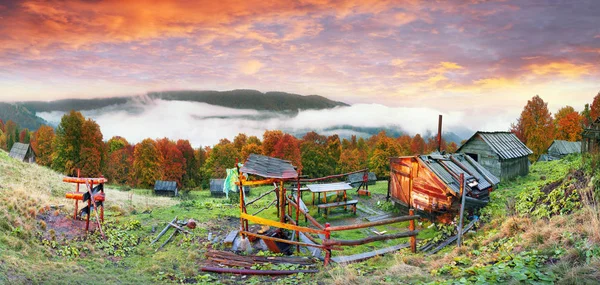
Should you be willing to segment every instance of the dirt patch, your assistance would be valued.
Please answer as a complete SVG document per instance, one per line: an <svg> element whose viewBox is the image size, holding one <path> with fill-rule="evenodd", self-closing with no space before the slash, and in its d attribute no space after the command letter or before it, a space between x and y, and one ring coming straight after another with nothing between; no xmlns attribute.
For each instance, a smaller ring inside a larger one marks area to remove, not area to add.
<svg viewBox="0 0 600 285"><path fill-rule="evenodd" d="M46 225L46 229L43 234L43 237L47 239L52 239L53 237L58 240L72 240L85 237L87 232L85 230L86 220L75 220L71 217L60 213L56 215L50 212L46 212L37 216L38 220L43 221ZM96 231L97 226L94 220L90 220L90 232Z"/></svg>

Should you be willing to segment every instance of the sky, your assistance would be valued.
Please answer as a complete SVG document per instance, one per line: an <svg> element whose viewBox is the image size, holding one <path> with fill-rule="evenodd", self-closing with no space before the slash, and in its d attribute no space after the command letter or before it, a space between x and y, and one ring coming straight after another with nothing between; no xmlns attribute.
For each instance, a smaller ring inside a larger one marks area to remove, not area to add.
<svg viewBox="0 0 600 285"><path fill-rule="evenodd" d="M315 94L352 104L378 104L394 108L414 108L407 116L419 108L428 108L444 113L459 112L464 121L485 121L495 126L507 128L516 118L528 100L538 93L547 103L552 113L566 104L581 110L600 90L600 1L527 1L511 0L489 1L378 1L364 0L228 1L107 1L97 0L75 1L0 1L0 101L9 101L104 97L143 94L149 91L255 89L261 91L281 91L306 95Z"/></svg>

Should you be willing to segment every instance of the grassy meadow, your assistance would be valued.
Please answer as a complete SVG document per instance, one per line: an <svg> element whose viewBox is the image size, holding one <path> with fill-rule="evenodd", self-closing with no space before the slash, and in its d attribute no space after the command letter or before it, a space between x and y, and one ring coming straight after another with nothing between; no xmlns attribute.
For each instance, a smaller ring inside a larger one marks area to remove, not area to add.
<svg viewBox="0 0 600 285"><path fill-rule="evenodd" d="M279 278L209 274L199 271L205 261L204 253L209 249L225 249L208 238L222 237L239 226L239 209L234 199L211 197L209 191L192 191L175 198L153 196L150 190L106 186L106 241L95 232L86 239L82 233L74 238L47 221L72 215L73 202L64 198L65 192L74 191L74 185L61 182L61 175L42 167L14 161L4 151L0 151L0 284L148 284L159 283L224 284L465 284L600 284L600 217L588 173L592 172L589 160L583 163L580 156L569 157L563 160L533 164L529 175L503 184L491 194L491 203L480 212L481 221L477 230L467 233L463 247L452 245L433 255L413 254L407 250L348 265L318 266L320 272L314 275L300 274ZM168 222L177 216L181 221L193 217L199 224L190 236L177 236L161 250L156 250L165 238L153 245L149 244ZM373 197L360 197L359 203L382 213L398 213L397 209L385 201L387 182L381 181L370 187ZM417 227L421 232L418 237L421 242L438 241L451 234L454 227L434 224L426 220L420 220ZM337 208L326 218L310 205L310 197L305 193L304 199L314 217L322 223L359 222L366 214L359 211L358 217ZM332 237L342 239L357 239L373 235L372 230L394 232L405 231L409 225L405 222L387 226L335 233ZM355 254L406 242L406 238L392 241L378 242L332 252L334 256ZM275 197L270 194L247 209L252 214L269 204ZM252 188L248 200L270 190L271 186ZM276 219L276 209L272 207L260 213L261 217ZM351 190L348 197L355 197L355 192ZM283 269L274 265L270 269ZM272 253L260 252L264 256Z"/></svg>

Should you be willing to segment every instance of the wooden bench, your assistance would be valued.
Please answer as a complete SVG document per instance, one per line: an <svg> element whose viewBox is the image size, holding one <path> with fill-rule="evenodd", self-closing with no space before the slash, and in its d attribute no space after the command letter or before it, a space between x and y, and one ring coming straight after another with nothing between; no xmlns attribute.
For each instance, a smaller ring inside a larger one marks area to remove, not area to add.
<svg viewBox="0 0 600 285"><path fill-rule="evenodd" d="M318 209L319 214L320 213L320 209L324 209L325 211L325 215L327 215L329 210L329 208L336 207L347 206L351 206L351 208L354 214L356 214L356 206L358 202L358 200L348 200L350 201L345 201L337 202L322 204L317 205Z"/></svg>

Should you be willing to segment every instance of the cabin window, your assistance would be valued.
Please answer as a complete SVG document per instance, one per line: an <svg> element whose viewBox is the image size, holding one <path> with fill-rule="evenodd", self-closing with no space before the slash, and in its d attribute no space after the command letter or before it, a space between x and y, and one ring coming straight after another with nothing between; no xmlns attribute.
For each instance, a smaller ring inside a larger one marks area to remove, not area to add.
<svg viewBox="0 0 600 285"><path fill-rule="evenodd" d="M474 153L466 153L466 155L467 155L473 159L474 161L478 162L478 159L479 155Z"/></svg>

